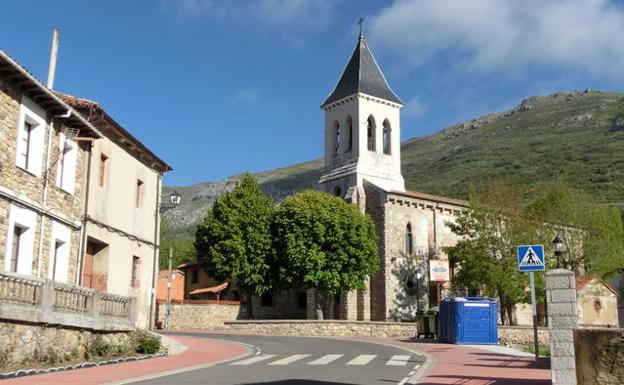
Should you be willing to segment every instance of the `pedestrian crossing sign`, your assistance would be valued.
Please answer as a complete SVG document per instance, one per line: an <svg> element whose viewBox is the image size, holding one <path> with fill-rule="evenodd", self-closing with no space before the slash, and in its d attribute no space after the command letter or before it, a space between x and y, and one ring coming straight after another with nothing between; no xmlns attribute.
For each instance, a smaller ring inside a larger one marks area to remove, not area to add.
<svg viewBox="0 0 624 385"><path fill-rule="evenodd" d="M524 245L522 246L518 246L517 251L518 266L518 270L522 272L525 271L545 271L545 265L544 252L543 245Z"/></svg>

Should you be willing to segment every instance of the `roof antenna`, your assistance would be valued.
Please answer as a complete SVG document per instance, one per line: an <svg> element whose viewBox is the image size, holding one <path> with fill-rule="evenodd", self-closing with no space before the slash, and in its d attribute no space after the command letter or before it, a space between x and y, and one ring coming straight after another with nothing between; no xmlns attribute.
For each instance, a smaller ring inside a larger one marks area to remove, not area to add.
<svg viewBox="0 0 624 385"><path fill-rule="evenodd" d="M56 27L53 31L52 45L51 49L49 67L47 83L47 88L52 89L53 87L55 75L55 70L56 66L58 49L60 37L60 32Z"/></svg>
<svg viewBox="0 0 624 385"><path fill-rule="evenodd" d="M363 30L362 25L364 21L364 18L360 16L358 19L357 23L359 26L359 37L360 39L363 38Z"/></svg>

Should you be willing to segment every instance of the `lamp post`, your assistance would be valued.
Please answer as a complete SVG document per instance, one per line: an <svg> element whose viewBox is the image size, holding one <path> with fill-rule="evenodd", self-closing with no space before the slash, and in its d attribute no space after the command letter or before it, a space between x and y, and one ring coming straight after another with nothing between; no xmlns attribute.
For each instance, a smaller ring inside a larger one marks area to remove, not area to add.
<svg viewBox="0 0 624 385"><path fill-rule="evenodd" d="M565 251L566 247L564 240L557 234L555 238L553 239L552 243L553 247L553 251L555 255L556 259L556 267L557 269L561 268L561 263L560 259L562 255Z"/></svg>
<svg viewBox="0 0 624 385"><path fill-rule="evenodd" d="M165 317L165 324L164 326L165 330L169 330L169 325L171 309L171 289L172 271L173 251L173 247L170 243L169 249L168 266L167 291L167 299ZM160 213L162 214L165 212L178 206L181 201L181 197L175 189L170 196L170 205L160 207Z"/></svg>
<svg viewBox="0 0 624 385"><path fill-rule="evenodd" d="M417 312L421 311L420 310L420 296L419 291L420 285L420 281L422 277L422 274L419 272L417 272L416 277L416 288L417 294L416 292L417 298Z"/></svg>

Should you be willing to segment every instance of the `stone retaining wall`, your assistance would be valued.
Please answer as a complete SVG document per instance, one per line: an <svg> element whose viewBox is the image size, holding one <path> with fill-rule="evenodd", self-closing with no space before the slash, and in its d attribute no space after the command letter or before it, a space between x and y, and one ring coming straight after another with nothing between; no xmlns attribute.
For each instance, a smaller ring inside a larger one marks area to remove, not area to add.
<svg viewBox="0 0 624 385"><path fill-rule="evenodd" d="M364 321L354 322L350 321L330 320L317 321L311 320L290 320L276 321L240 321L226 322L225 325L231 329L248 332L253 334L270 335L305 336L363 336L386 337L414 337L416 334L416 323L368 322Z"/></svg>
<svg viewBox="0 0 624 385"><path fill-rule="evenodd" d="M100 347L108 346L115 348L130 344L130 334L126 332L113 332L109 333L66 328L58 326L47 326L24 323L17 323L0 320L0 368L9 368L16 365L27 365L40 366L44 364L55 365L59 363L85 356L85 351L97 343Z"/></svg>
<svg viewBox="0 0 624 385"><path fill-rule="evenodd" d="M621 329L601 329L576 329L574 332L574 341L577 385L621 385L624 381L624 331Z"/></svg>
<svg viewBox="0 0 624 385"><path fill-rule="evenodd" d="M519 348L524 346L529 347L533 347L534 342L533 331L533 326L503 326L499 325L498 330L499 344L505 346ZM547 327L538 327L538 340L540 346L549 346L549 332Z"/></svg>
<svg viewBox="0 0 624 385"><path fill-rule="evenodd" d="M187 303L183 304L171 304L170 329L208 329L223 328L226 321L233 321L245 317L245 309L241 307L239 303L211 304L190 304ZM166 304L157 304L157 320L160 325L164 325L164 321L166 312Z"/></svg>

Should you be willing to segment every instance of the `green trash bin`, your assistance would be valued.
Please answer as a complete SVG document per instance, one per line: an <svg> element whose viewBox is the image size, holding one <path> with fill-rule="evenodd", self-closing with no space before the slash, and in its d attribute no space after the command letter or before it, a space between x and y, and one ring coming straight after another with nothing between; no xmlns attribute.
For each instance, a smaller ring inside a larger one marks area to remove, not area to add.
<svg viewBox="0 0 624 385"><path fill-rule="evenodd" d="M428 333L430 338L436 338L438 334L439 314L439 306L438 308L437 306L432 308L427 311L427 315Z"/></svg>
<svg viewBox="0 0 624 385"><path fill-rule="evenodd" d="M417 330L416 338L419 338L421 335L426 338L429 334L429 324L427 315L425 311L420 310L416 312Z"/></svg>

